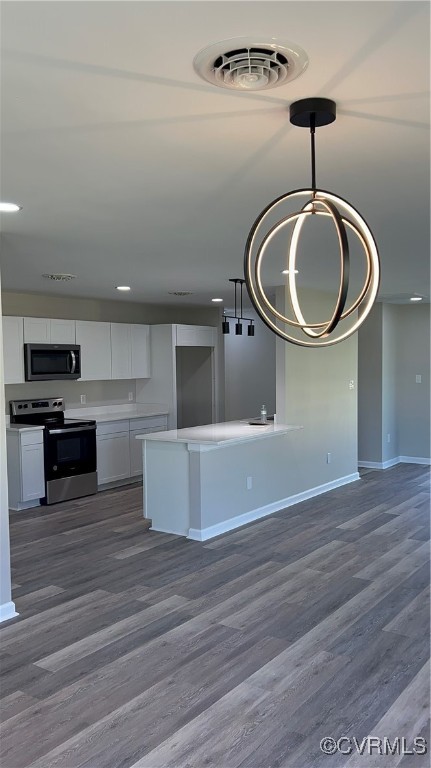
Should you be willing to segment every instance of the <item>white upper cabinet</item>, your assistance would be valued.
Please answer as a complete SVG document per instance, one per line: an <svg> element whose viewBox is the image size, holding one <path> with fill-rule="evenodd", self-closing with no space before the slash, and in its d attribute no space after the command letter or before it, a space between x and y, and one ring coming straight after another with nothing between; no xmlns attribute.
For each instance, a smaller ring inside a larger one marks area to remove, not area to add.
<svg viewBox="0 0 431 768"><path fill-rule="evenodd" d="M111 367L111 324L106 322L82 321L76 321L76 343L81 346L81 380L108 380L112 378Z"/></svg>
<svg viewBox="0 0 431 768"><path fill-rule="evenodd" d="M74 320L24 317L24 343L42 343L65 344L75 344L76 336Z"/></svg>
<svg viewBox="0 0 431 768"><path fill-rule="evenodd" d="M76 324L75 320L50 319L51 343L56 344L76 344Z"/></svg>
<svg viewBox="0 0 431 768"><path fill-rule="evenodd" d="M130 325L121 323L111 323L111 339L112 359L111 363L112 379L132 379L132 374L131 336L131 329Z"/></svg>
<svg viewBox="0 0 431 768"><path fill-rule="evenodd" d="M23 317L5 316L2 319L3 337L4 375L4 384L24 383L23 333Z"/></svg>
<svg viewBox="0 0 431 768"><path fill-rule="evenodd" d="M112 379L126 379L149 378L151 374L150 363L150 331L149 326L136 324L111 323L112 370Z"/></svg>
<svg viewBox="0 0 431 768"><path fill-rule="evenodd" d="M214 347L216 344L216 328L209 326L176 325L176 346L195 346Z"/></svg>
<svg viewBox="0 0 431 768"><path fill-rule="evenodd" d="M151 372L150 339L150 326L137 324L130 325L131 333L131 359L132 373L131 377L134 379L145 378L151 378Z"/></svg>
<svg viewBox="0 0 431 768"><path fill-rule="evenodd" d="M45 318L40 318L24 317L24 343L50 343L50 320Z"/></svg>
<svg viewBox="0 0 431 768"><path fill-rule="evenodd" d="M81 380L101 380L151 378L150 325L41 318L3 316L3 335L5 384L24 383L24 343L67 344L79 344L81 348Z"/></svg>

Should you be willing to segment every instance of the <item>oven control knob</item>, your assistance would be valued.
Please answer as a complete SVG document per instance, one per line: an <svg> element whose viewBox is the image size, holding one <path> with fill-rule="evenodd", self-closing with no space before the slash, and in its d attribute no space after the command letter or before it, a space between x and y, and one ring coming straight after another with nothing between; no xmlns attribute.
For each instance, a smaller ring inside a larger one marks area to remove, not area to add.
<svg viewBox="0 0 431 768"><path fill-rule="evenodd" d="M53 467L53 471L57 471L58 468L57 465L54 465Z"/></svg>
<svg viewBox="0 0 431 768"><path fill-rule="evenodd" d="M28 408L28 404L24 404L23 408L24 406L24 408Z"/></svg>
<svg viewBox="0 0 431 768"><path fill-rule="evenodd" d="M22 405L18 405L18 409L21 409L22 407Z"/></svg>

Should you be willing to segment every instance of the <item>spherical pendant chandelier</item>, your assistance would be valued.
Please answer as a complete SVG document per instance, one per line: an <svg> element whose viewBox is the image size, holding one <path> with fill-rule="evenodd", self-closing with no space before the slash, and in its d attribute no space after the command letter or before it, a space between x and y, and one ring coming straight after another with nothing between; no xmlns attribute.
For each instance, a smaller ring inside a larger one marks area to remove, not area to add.
<svg viewBox="0 0 431 768"><path fill-rule="evenodd" d="M368 315L375 301L379 287L380 269L378 250L370 229L360 214L349 202L330 192L317 188L315 177L315 128L332 123L336 117L336 104L332 100L323 98L309 98L293 103L290 107L290 122L297 126L310 128L311 141L311 188L298 189L276 198L258 216L249 234L245 248L244 267L246 285L252 303L261 318L271 330L284 340L303 347L325 347L341 342L356 332ZM297 286L297 254L300 235L304 226L311 217L325 217L332 221L338 241L340 261L340 278L336 300L329 318L307 323L299 301ZM289 316L279 311L265 292L262 279L262 266L271 246L281 234L288 234L287 269L288 278L286 295L290 309ZM354 297L347 302L349 287L350 253L348 233L359 241L365 261L365 275L362 286Z"/></svg>

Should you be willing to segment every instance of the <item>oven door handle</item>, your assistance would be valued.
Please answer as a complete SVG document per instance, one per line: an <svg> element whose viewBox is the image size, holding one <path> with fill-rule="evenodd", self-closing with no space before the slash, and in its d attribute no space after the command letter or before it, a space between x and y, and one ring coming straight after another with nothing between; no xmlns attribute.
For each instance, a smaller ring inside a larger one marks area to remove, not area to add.
<svg viewBox="0 0 431 768"><path fill-rule="evenodd" d="M76 356L74 351L72 350L71 349L70 354L72 363L70 372L73 374L74 372L75 374L76 366Z"/></svg>
<svg viewBox="0 0 431 768"><path fill-rule="evenodd" d="M48 434L52 435L53 434L66 434L75 432L79 432L92 431L96 430L96 425L93 426L65 428L54 429L48 428Z"/></svg>

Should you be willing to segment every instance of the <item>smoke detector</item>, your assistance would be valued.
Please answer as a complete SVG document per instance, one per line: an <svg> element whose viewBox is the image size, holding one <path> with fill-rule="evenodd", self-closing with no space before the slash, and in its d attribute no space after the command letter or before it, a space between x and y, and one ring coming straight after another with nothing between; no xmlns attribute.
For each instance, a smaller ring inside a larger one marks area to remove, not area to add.
<svg viewBox="0 0 431 768"><path fill-rule="evenodd" d="M62 273L52 273L50 274L43 274L42 277L55 281L68 281L76 278L76 276L72 274Z"/></svg>
<svg viewBox="0 0 431 768"><path fill-rule="evenodd" d="M298 77L306 68L308 64L308 57L304 50L295 44L279 41L274 38L269 42L258 42L257 38L241 37L215 43L203 49L195 56L193 66L198 75L205 80L219 87L244 91L252 91L265 90L280 86Z"/></svg>

